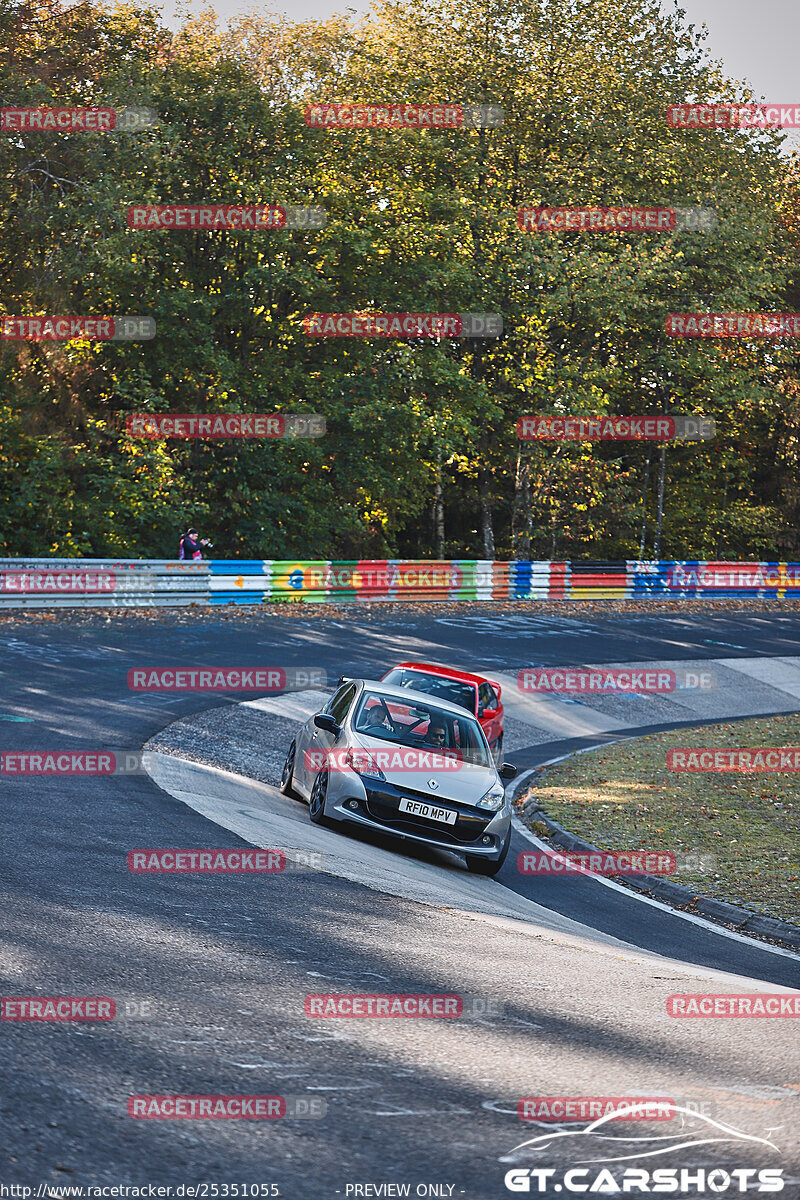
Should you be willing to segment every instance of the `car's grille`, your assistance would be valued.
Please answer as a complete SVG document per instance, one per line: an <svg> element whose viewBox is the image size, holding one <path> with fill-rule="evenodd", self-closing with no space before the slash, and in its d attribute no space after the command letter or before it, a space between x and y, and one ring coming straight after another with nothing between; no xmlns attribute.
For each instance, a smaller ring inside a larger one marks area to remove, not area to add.
<svg viewBox="0 0 800 1200"><path fill-rule="evenodd" d="M367 798L367 812L371 818L398 831L426 835L438 841L449 842L455 845L471 843L481 836L494 813L476 813L446 799L442 800L430 793L425 793L407 788L397 788L389 784L364 780ZM441 806L458 812L456 823L451 825L429 820L399 811L398 804L403 797Z"/></svg>

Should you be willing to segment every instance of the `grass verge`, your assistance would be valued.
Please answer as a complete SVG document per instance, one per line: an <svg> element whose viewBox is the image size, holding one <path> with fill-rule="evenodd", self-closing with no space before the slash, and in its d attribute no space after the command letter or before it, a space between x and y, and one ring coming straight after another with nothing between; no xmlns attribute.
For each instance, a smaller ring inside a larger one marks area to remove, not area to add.
<svg viewBox="0 0 800 1200"><path fill-rule="evenodd" d="M580 755L546 770L536 786L536 798L549 815L572 832L604 850L660 849L675 851L679 869L671 878L704 894L800 925L800 774L787 772L713 773L676 772L666 769L667 750L682 747L744 748L800 746L800 715L787 715L659 733Z"/></svg>

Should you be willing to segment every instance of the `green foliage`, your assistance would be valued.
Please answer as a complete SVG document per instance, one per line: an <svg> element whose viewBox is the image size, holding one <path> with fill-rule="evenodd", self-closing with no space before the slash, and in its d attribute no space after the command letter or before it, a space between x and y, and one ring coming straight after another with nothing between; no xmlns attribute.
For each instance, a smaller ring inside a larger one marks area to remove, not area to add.
<svg viewBox="0 0 800 1200"><path fill-rule="evenodd" d="M796 353L784 344L672 340L663 331L668 311L797 310L800 249L797 166L781 157L775 135L670 130L663 119L666 105L690 98L744 99L708 62L699 39L651 0L609 10L591 0L486 2L479 11L462 0L430 7L383 2L358 26L341 17L305 24L252 13L219 30L209 14L188 20L176 35L163 28L158 10L134 5L61 7L58 0L0 0L0 84L15 105L150 105L160 114L157 128L140 133L4 134L0 140L0 258L4 313L145 313L158 322L155 341L128 343L2 342L0 350L0 553L171 556L187 523L212 536L218 556L358 558L392 554L620 558L653 551L659 459L641 444L518 446L514 422L527 412L599 413L704 412L717 420L716 442L667 449L661 557L779 557L795 553L799 510ZM322 412L330 432L318 442L149 442L125 436L124 417L139 412ZM526 234L516 227L520 205L588 204L710 205L721 219L713 234ZM311 101L396 99L499 103L507 120L493 130L318 130L305 126L302 109ZM308 338L300 322L307 312L502 312L503 338L443 342ZM329 212L324 230L275 232L139 231L127 227L129 205L202 202L320 204ZM445 546L437 545L430 513L438 481L445 506Z"/></svg>

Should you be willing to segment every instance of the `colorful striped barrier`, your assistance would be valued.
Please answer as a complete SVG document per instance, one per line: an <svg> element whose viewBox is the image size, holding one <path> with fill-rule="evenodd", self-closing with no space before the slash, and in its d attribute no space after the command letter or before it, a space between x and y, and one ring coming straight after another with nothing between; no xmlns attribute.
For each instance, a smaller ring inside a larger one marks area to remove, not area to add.
<svg viewBox="0 0 800 1200"><path fill-rule="evenodd" d="M800 564L772 562L759 563L747 562L694 561L632 562L627 563L627 593L634 599L656 598L669 596L677 598L739 598L772 599L800 598Z"/></svg>
<svg viewBox="0 0 800 1200"><path fill-rule="evenodd" d="M281 603L340 603L378 601L466 602L697 599L800 599L800 564L772 562L665 561L661 562L506 562L487 560L240 560L185 563L172 560L0 559L0 608L123 607Z"/></svg>
<svg viewBox="0 0 800 1200"><path fill-rule="evenodd" d="M515 563L486 560L359 560L334 562L267 560L247 563L210 562L210 595L212 604L297 601L309 602L390 601L418 600L435 601L478 601L564 598L568 571L567 565L544 562Z"/></svg>

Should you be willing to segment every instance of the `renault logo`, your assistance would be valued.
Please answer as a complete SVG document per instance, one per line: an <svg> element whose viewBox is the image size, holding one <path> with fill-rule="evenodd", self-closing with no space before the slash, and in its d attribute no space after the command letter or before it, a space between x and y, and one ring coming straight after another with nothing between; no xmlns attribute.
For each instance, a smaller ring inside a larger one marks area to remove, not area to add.
<svg viewBox="0 0 800 1200"><path fill-rule="evenodd" d="M431 790L437 790L439 786L438 782L434 779L428 779L428 785Z"/></svg>

